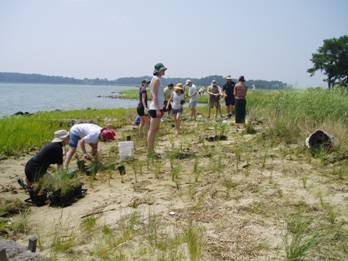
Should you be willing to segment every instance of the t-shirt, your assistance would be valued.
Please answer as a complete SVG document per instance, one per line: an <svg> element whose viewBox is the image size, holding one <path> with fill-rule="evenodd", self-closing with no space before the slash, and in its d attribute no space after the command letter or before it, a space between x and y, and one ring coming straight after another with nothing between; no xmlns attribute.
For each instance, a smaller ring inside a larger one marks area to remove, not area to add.
<svg viewBox="0 0 348 261"><path fill-rule="evenodd" d="M236 84L232 81L229 85L227 82L224 86L223 84L223 92L224 90L228 98L232 98L234 96L233 93L235 85Z"/></svg>
<svg viewBox="0 0 348 261"><path fill-rule="evenodd" d="M196 86L193 83L192 85L189 89L189 91L190 101L193 102L197 100L198 96L198 94Z"/></svg>
<svg viewBox="0 0 348 261"><path fill-rule="evenodd" d="M151 81L150 85L152 100L149 107L150 110L154 110L158 109L155 106L153 96L153 92L154 84L155 80L159 79L159 84L157 92L157 97L158 101L159 109L162 110L164 106L164 87L162 83L161 84L161 79L157 76L153 76L152 80Z"/></svg>
<svg viewBox="0 0 348 261"><path fill-rule="evenodd" d="M26 168L30 170L30 172L35 173L36 176L37 174L37 178L41 177L43 175L47 172L48 167L52 164L56 164L61 165L63 164L63 148L62 150L63 144L60 142L54 142L45 146L40 150L38 154L28 161Z"/></svg>
<svg viewBox="0 0 348 261"><path fill-rule="evenodd" d="M164 93L165 99L167 102L170 98L174 90L174 88L169 88L168 86L164 88Z"/></svg>
<svg viewBox="0 0 348 261"><path fill-rule="evenodd" d="M81 124L76 124L70 129L70 133L79 137L84 140L87 144L96 144L99 140L99 138L100 132L102 128L99 126L95 124L87 123L83 123Z"/></svg>
<svg viewBox="0 0 348 261"><path fill-rule="evenodd" d="M184 94L180 94L180 95L175 92L174 91L173 96L172 109L173 109L177 110L182 108L182 104L181 103L184 99Z"/></svg>

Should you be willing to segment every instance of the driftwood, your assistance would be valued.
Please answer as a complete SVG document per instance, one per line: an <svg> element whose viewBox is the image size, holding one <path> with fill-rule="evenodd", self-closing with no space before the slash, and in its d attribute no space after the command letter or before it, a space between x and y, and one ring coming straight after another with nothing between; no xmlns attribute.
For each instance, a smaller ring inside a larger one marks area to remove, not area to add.
<svg viewBox="0 0 348 261"><path fill-rule="evenodd" d="M105 210L101 210L89 213L85 215L81 216L81 219L91 216L104 213L107 212L109 212L117 209L118 208L113 208L111 209Z"/></svg>

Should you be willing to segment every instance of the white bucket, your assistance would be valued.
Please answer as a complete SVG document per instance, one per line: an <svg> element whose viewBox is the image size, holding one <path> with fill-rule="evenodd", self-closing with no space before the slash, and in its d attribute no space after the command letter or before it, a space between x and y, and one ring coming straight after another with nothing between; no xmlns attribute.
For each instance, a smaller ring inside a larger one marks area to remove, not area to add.
<svg viewBox="0 0 348 261"><path fill-rule="evenodd" d="M122 142L119 142L118 145L120 160L122 161L126 160L133 159L134 153L134 145L133 141L126 141Z"/></svg>

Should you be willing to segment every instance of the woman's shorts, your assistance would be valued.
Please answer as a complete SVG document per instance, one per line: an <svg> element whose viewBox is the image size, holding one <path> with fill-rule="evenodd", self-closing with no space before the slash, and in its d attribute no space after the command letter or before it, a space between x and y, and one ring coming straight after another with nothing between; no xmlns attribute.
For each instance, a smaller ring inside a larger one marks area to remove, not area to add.
<svg viewBox="0 0 348 261"><path fill-rule="evenodd" d="M142 106L138 106L137 109L137 114L142 117L143 116L147 116L145 113L144 107Z"/></svg>
<svg viewBox="0 0 348 261"><path fill-rule="evenodd" d="M210 99L208 104L209 108L214 108L214 107L218 109L220 108L220 100L218 99Z"/></svg>
<svg viewBox="0 0 348 261"><path fill-rule="evenodd" d="M189 108L195 108L197 105L197 101L190 101L189 104Z"/></svg>
<svg viewBox="0 0 348 261"><path fill-rule="evenodd" d="M149 110L148 112L151 118L157 118L156 110ZM161 118L163 114L163 110L161 110L161 117L159 118Z"/></svg>
<svg viewBox="0 0 348 261"><path fill-rule="evenodd" d="M180 113L184 112L183 111L183 108L179 108L181 109L172 109L172 114L175 114L173 115Z"/></svg>

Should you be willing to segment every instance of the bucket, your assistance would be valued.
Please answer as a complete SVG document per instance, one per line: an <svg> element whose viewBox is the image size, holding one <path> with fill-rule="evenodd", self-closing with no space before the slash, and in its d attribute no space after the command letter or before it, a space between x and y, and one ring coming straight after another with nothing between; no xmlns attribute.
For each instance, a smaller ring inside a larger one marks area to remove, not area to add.
<svg viewBox="0 0 348 261"><path fill-rule="evenodd" d="M121 162L122 161L132 159L133 159L134 151L134 145L133 141L125 141L123 142L119 142L118 145L119 153Z"/></svg>

